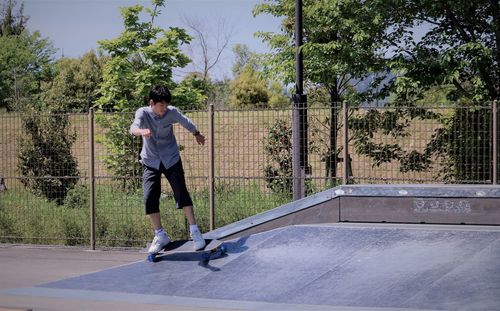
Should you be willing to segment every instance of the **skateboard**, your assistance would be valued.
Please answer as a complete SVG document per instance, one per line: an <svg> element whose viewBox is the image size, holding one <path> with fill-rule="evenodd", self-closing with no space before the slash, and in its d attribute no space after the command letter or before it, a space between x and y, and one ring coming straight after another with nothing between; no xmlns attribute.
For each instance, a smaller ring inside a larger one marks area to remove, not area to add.
<svg viewBox="0 0 500 311"><path fill-rule="evenodd" d="M202 254L203 261L209 261L213 256L218 255L217 258L225 254L227 250L225 246L222 241L209 239L205 239L206 245L203 249L199 250L194 250L194 242L191 240L180 240L172 241L165 246L160 252L151 254L148 253L147 260L150 262L155 262L159 261L158 255L165 255L181 253L188 254ZM149 244L145 251L146 253L149 246Z"/></svg>

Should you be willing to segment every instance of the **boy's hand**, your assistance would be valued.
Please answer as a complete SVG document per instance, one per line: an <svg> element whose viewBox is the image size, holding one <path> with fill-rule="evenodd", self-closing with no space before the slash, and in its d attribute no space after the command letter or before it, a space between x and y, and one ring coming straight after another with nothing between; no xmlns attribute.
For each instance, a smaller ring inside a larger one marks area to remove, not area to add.
<svg viewBox="0 0 500 311"><path fill-rule="evenodd" d="M198 144L200 145L204 145L205 143L205 136L201 134L199 134L195 136L195 138Z"/></svg>
<svg viewBox="0 0 500 311"><path fill-rule="evenodd" d="M147 129L142 129L141 132L141 136L144 136L146 138L150 138L152 135L150 129L149 129L145 128Z"/></svg>

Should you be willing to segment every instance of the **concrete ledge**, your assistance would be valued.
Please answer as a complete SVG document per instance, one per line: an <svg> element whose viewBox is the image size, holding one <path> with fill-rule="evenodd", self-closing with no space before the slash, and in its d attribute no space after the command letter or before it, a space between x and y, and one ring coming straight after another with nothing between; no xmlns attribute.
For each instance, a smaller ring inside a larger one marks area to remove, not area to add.
<svg viewBox="0 0 500 311"><path fill-rule="evenodd" d="M460 185L354 185L352 186L342 186L336 193L343 192L340 201L340 221L365 222L421 223L452 224L500 225L500 187L487 185L472 185L468 186Z"/></svg>
<svg viewBox="0 0 500 311"><path fill-rule="evenodd" d="M290 225L331 223L340 222L379 222L402 223L457 224L490 225L500 225L500 186L484 185L376 185L350 185L336 187L242 220L210 232L204 235L209 238L226 240L266 231Z"/></svg>
<svg viewBox="0 0 500 311"><path fill-rule="evenodd" d="M341 200L341 214L340 221L365 222L421 223L455 224L496 225L500 225L500 204L499 199L467 198L461 198L423 197L415 198L379 197L375 198L361 197L343 197Z"/></svg>

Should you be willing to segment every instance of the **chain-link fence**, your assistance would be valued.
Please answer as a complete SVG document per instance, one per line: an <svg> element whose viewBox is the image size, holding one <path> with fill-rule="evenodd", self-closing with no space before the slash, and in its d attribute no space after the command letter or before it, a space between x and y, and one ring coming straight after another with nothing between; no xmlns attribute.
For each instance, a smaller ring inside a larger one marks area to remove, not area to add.
<svg viewBox="0 0 500 311"><path fill-rule="evenodd" d="M148 218L144 214L142 186L142 169L138 160L142 140L127 134L134 113L92 113L86 114L44 115L0 114L0 238L2 242L76 245L117 246L142 246L152 235ZM490 104L480 107L413 107L409 106L373 107L352 107L340 103L333 108L313 102L307 112L307 173L304 177L305 193L310 194L341 184L352 183L432 183L497 184L498 167L496 105ZM292 153L292 109L254 109L250 110L216 109L211 106L205 111L184 111L196 124L208 140L204 146L198 146L192 135L178 125L174 129L180 148L188 186L194 202L197 219L203 231L222 226L292 201L293 184ZM187 237L187 224L181 211L176 210L169 184L163 179L161 203L163 225L174 238Z"/></svg>

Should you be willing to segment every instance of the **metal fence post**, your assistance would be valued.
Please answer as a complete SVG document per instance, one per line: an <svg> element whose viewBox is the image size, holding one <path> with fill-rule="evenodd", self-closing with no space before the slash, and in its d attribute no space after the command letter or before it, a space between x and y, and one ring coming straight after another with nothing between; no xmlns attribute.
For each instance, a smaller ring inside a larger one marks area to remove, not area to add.
<svg viewBox="0 0 500 311"><path fill-rule="evenodd" d="M89 154L88 173L89 191L90 199L89 197L90 217L90 245L92 250L95 250L96 241L95 232L95 184L94 167L95 169L94 146L94 112L93 108L90 108L89 113L89 141L88 139L89 147Z"/></svg>
<svg viewBox="0 0 500 311"><path fill-rule="evenodd" d="M345 185L349 183L349 167L350 163L348 147L348 110L347 103L345 100L342 104L343 128L343 175L342 173L343 184Z"/></svg>
<svg viewBox="0 0 500 311"><path fill-rule="evenodd" d="M215 230L215 137L214 132L215 134L214 117L214 104L210 102L209 107L209 145L209 197L210 219L210 230Z"/></svg>
<svg viewBox="0 0 500 311"><path fill-rule="evenodd" d="M498 178L498 148L497 144L498 140L497 136L498 130L498 101L494 99L493 104L493 109L492 113L493 117L493 131L492 135L493 145L492 144L493 150L493 162L492 164L493 166L492 182L495 186L498 182L497 178Z"/></svg>
<svg viewBox="0 0 500 311"><path fill-rule="evenodd" d="M301 110L303 106L299 102L293 104L292 109L292 188L293 200L297 200L301 199L305 197L305 171L301 164L301 156L303 153L303 148L302 150L303 142L301 141L303 134L301 131Z"/></svg>

